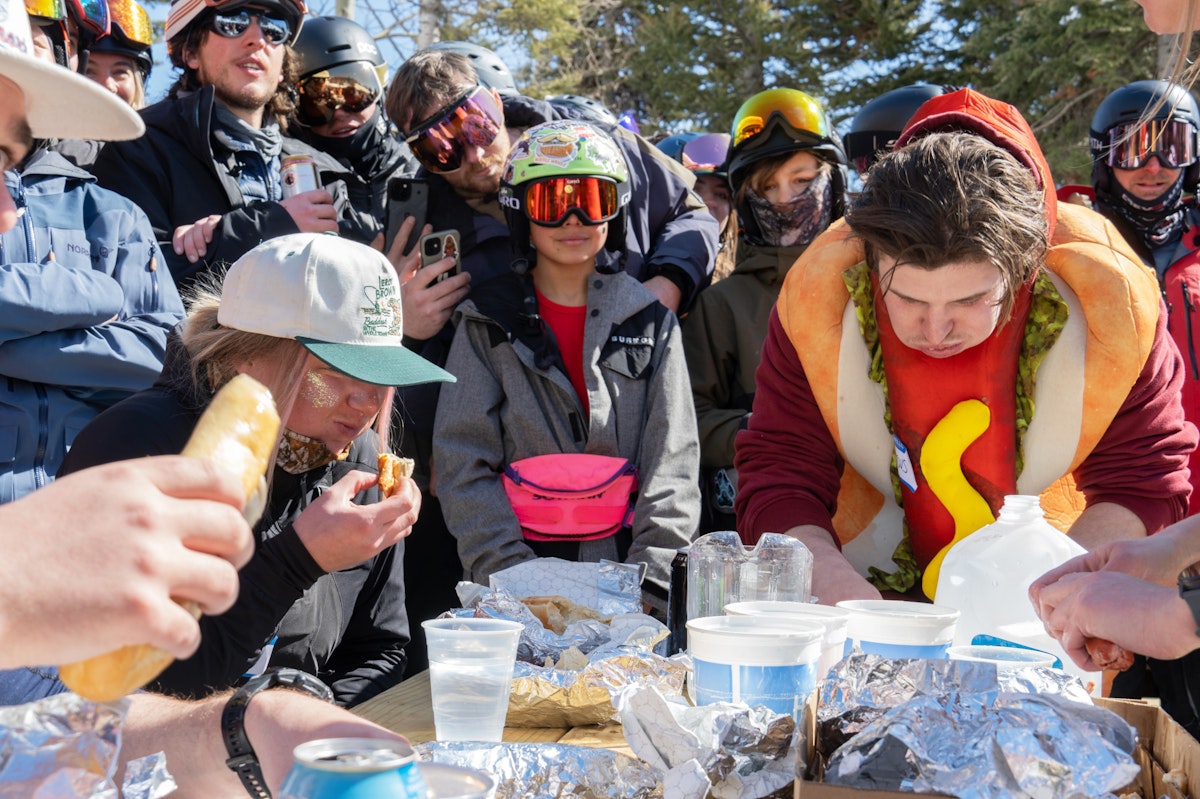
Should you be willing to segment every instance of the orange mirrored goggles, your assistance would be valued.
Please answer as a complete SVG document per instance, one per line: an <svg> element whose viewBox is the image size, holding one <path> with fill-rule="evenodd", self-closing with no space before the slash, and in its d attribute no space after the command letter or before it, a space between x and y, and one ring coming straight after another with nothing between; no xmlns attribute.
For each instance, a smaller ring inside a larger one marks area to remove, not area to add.
<svg viewBox="0 0 1200 799"><path fill-rule="evenodd" d="M598 176L566 176L541 179L527 186L523 210L530 221L542 226L557 227L565 223L569 215L575 213L585 225L597 225L614 219L620 210L620 198L616 182L609 178Z"/></svg>
<svg viewBox="0 0 1200 799"><path fill-rule="evenodd" d="M773 116L781 118L797 131L805 131L817 137L829 137L830 128L823 107L817 100L802 91L784 88L765 90L750 98L737 110L732 127L732 146L737 147L748 139L764 130Z"/></svg>
<svg viewBox="0 0 1200 799"><path fill-rule="evenodd" d="M134 0L109 0L108 6L111 25L114 33L119 29L120 34L132 45L142 45L148 47L152 45L154 40L151 20L146 10Z"/></svg>
<svg viewBox="0 0 1200 799"><path fill-rule="evenodd" d="M51 20L65 20L67 16L66 0L26 0L25 7L28 15Z"/></svg>

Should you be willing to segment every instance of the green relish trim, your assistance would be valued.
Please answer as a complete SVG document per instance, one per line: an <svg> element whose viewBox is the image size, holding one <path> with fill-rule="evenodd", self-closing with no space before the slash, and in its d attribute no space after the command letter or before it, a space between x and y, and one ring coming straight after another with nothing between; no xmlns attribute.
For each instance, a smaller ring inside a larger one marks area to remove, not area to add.
<svg viewBox="0 0 1200 799"><path fill-rule="evenodd" d="M1026 321L1018 364L1015 404L1016 412L1016 475L1023 472L1023 439L1035 411L1033 398L1038 368L1063 331L1068 317L1068 308L1047 272L1042 269L1034 279L1030 310ZM882 388L885 400L885 425L894 435L886 375L874 304L874 288L869 267L864 261L843 272L843 279L854 306L860 331L870 356L869 378ZM887 573L876 567L870 567L870 581L879 589L906 593L920 581L921 570L913 554L907 520L905 518L901 540L891 557L898 567L897 572ZM901 484L898 475L896 457L892 452L891 478L896 503L903 508Z"/></svg>

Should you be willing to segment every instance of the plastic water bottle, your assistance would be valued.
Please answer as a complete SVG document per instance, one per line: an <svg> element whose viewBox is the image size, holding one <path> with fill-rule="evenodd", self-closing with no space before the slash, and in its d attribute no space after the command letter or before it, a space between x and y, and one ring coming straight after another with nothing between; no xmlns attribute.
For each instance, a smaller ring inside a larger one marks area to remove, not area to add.
<svg viewBox="0 0 1200 799"><path fill-rule="evenodd" d="M1062 660L1065 669L1086 683L1093 682L1095 694L1100 688L1100 672L1084 673L1070 660L1056 640L1047 634L1028 597L1029 585L1047 571L1086 551L1083 547L1047 522L1037 496L1010 495L1006 497L997 520L967 536L950 548L942 564L934 602L961 610L954 638L955 645L968 645L976 635L988 635L1052 653Z"/></svg>

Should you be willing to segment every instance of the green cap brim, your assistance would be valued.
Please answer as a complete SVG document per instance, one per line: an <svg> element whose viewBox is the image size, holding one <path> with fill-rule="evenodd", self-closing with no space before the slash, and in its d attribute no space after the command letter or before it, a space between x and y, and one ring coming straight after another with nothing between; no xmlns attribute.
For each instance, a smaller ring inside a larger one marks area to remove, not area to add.
<svg viewBox="0 0 1200 799"><path fill-rule="evenodd" d="M343 373L366 383L389 386L406 386L434 382L457 382L453 375L403 346L378 346L332 343L297 337L298 341L317 358Z"/></svg>

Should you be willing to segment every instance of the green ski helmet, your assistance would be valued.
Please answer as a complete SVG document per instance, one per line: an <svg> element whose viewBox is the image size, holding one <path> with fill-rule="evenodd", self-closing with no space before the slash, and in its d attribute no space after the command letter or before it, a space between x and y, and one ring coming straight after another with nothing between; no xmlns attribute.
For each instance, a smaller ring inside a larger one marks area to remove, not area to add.
<svg viewBox="0 0 1200 799"><path fill-rule="evenodd" d="M600 207L608 219L589 220L582 208L572 207L547 224L562 224L573 214L586 221L608 221L609 227L605 248L619 252L624 248L626 214L631 195L629 169L621 150L610 135L593 123L572 119L548 122L528 128L517 140L510 151L501 180L499 198L511 235L513 250L519 259L530 254L528 202L530 187L537 183L551 178L588 177L604 178L616 190L606 194Z"/></svg>

